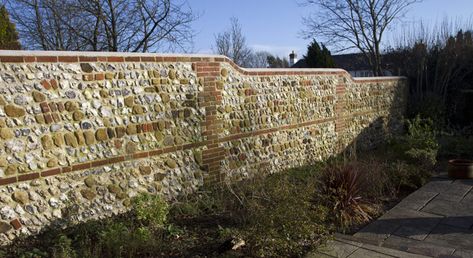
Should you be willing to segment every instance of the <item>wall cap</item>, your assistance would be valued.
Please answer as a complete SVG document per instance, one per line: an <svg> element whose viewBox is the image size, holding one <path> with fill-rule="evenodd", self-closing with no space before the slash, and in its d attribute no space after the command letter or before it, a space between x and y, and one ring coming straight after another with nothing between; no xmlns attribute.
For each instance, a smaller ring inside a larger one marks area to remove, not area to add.
<svg viewBox="0 0 473 258"><path fill-rule="evenodd" d="M352 78L355 81L369 81L392 80L404 80L408 78L401 76L364 77L352 77L346 70L339 68L243 68L238 66L229 58L223 55L209 54L198 54L176 53L148 53L126 52L104 52L82 51L49 51L27 50L0 50L0 57L4 56L31 57L35 56L48 57L125 57L153 57L176 58L198 58L219 59L223 62L226 62L233 66L238 70L248 74L277 73L288 73L289 76L292 73L324 73L345 74Z"/></svg>

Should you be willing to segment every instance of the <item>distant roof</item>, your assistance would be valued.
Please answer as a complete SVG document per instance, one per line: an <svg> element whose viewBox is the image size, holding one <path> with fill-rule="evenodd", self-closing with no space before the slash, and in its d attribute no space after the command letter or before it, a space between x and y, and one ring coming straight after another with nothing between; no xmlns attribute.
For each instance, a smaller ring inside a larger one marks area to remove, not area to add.
<svg viewBox="0 0 473 258"><path fill-rule="evenodd" d="M305 59L302 59L298 60L295 64L290 67L292 68L307 68L307 65Z"/></svg>
<svg viewBox="0 0 473 258"><path fill-rule="evenodd" d="M363 54L359 53L351 53L353 54L349 54L333 55L332 57L335 63L335 68L341 68L348 71L361 70L369 70L371 69ZM304 58L299 60L290 68L307 68L307 64Z"/></svg>
<svg viewBox="0 0 473 258"><path fill-rule="evenodd" d="M371 68L364 55L360 53L351 53L353 54L349 54L333 55L332 57L335 63L336 68L342 68L348 71L361 70L371 70Z"/></svg>

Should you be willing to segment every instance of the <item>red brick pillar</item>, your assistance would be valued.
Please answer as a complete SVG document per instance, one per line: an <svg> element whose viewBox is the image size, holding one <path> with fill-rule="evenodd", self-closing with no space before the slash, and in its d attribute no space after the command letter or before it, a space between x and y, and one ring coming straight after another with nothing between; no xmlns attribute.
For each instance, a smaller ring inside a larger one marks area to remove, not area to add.
<svg viewBox="0 0 473 258"><path fill-rule="evenodd" d="M336 86L336 92L335 115L336 118L335 123L335 131L337 135L338 141L337 152L342 151L345 147L347 143L345 132L346 126L346 101L345 97L346 87L345 79L343 76L339 76L338 83Z"/></svg>
<svg viewBox="0 0 473 258"><path fill-rule="evenodd" d="M220 79L220 62L215 62L212 60L208 60L194 63L199 83L203 86L203 90L199 95L199 106L205 108L205 119L202 123L202 137L206 147L202 153L203 167L207 173L204 178L204 183L208 185L220 182L222 180L221 171L221 162L224 158L225 153L224 148L219 145L219 136L222 131L222 121L217 112L217 108L221 105L222 100L222 96L221 92L222 88L222 83L218 83Z"/></svg>

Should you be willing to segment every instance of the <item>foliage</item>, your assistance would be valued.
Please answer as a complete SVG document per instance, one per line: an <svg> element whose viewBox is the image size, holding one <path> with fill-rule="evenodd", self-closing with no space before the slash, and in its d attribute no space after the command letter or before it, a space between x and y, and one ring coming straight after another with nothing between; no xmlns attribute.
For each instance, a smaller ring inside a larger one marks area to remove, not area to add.
<svg viewBox="0 0 473 258"><path fill-rule="evenodd" d="M153 248L153 241L151 241L154 237L158 237L160 240L159 235L154 235L150 228L141 226L142 227L135 227L135 225L123 222L113 222L106 225L99 233L99 242L102 248L103 254L108 257L125 257L134 254L144 253L148 249Z"/></svg>
<svg viewBox="0 0 473 258"><path fill-rule="evenodd" d="M444 21L439 29L430 32L428 28L421 26L418 33L412 32L408 42L401 42L399 46L389 51L385 58L398 71L409 79L410 91L410 110L411 117L419 114L423 117L432 119L435 123L437 128L444 128L450 124L456 125L467 126L473 123L473 114L470 104L473 98L472 92L473 66L471 62L473 55L473 37L470 25L465 26L467 30L452 31L448 21Z"/></svg>
<svg viewBox="0 0 473 258"><path fill-rule="evenodd" d="M132 200L132 210L124 214L71 226L65 229L53 228L44 232L39 236L25 238L5 248L0 248L0 254L16 257L209 257L217 256L278 257L301 256L310 249L318 246L326 240L334 229L345 230L359 226L378 215L383 204L396 198L401 190L415 188L423 184L428 176L422 168L409 158L402 152L399 156L397 151L390 147L377 152L361 153L359 161L344 163L342 159L337 159L272 175L254 177L241 182L218 185L204 189L192 195L181 197L170 206L159 196L144 194L139 195ZM242 239L247 244L236 251L222 251L220 247L230 239ZM427 126L414 120L408 132L419 137Z"/></svg>
<svg viewBox="0 0 473 258"><path fill-rule="evenodd" d="M433 121L430 119L424 119L417 115L415 118L407 121L407 132L405 135L394 138L391 142L394 149L406 157L410 162L414 164L418 163L427 169L431 169L435 165L439 147L433 126Z"/></svg>
<svg viewBox="0 0 473 258"><path fill-rule="evenodd" d="M237 237L245 240L247 245L243 252L249 256L266 256L270 257L302 255L313 245L317 244L327 236L329 227L326 223L327 210L324 206L313 202L316 186L317 171L312 168L300 168L283 173L269 176L265 178L259 177L247 180L243 182L214 188L210 192L202 193L198 198L176 204L172 210L174 217L189 217L194 218L204 216L211 216L213 220L230 222L224 227L218 225L219 235L223 237Z"/></svg>
<svg viewBox="0 0 473 258"><path fill-rule="evenodd" d="M366 171L361 172L357 164L351 163L353 164L337 164L329 165L324 171L321 178L321 198L327 203L326 206L330 207L336 223L344 231L354 224L359 224L368 222L371 218L371 214L375 212L375 207L362 197L361 193L363 190L364 185L362 173Z"/></svg>
<svg viewBox="0 0 473 258"><path fill-rule="evenodd" d="M245 67L250 66L251 56L252 58L252 52L251 48L247 45L246 38L243 33L241 26L237 18L233 17L230 20L230 27L226 30L220 33L215 36L215 51L217 54L224 55L232 59L234 63L240 66Z"/></svg>
<svg viewBox="0 0 473 258"><path fill-rule="evenodd" d="M10 20L10 19L9 15L5 6L1 6L0 9L0 49L7 49L12 50L21 49L20 42L19 44L18 38L18 34L16 30L15 26Z"/></svg>
<svg viewBox="0 0 473 258"><path fill-rule="evenodd" d="M399 192L403 189L410 189L414 190L418 188L427 183L431 176L431 170L417 165L409 164L403 161L398 160L392 163L387 167L387 171L389 171L389 177L395 190Z"/></svg>
<svg viewBox="0 0 473 258"><path fill-rule="evenodd" d="M336 47L340 50L356 49L363 54L372 68L374 75L382 75L381 63L381 45L385 35L385 31L389 30L392 26L412 4L420 1L418 0L373 0L369 1L341 0L305 0L301 2L309 6L314 6L315 12L303 19L306 26L305 35L309 38L317 37L323 39L325 44Z"/></svg>
<svg viewBox="0 0 473 258"><path fill-rule="evenodd" d="M425 94L422 99L412 105L410 112L417 116L429 119L433 122L434 121L433 127L437 130L441 130L445 127L447 118L445 113L446 109L445 104L440 96L430 92Z"/></svg>
<svg viewBox="0 0 473 258"><path fill-rule="evenodd" d="M440 139L440 145L439 156L448 158L465 159L473 159L473 137L467 137L460 135L443 135Z"/></svg>
<svg viewBox="0 0 473 258"><path fill-rule="evenodd" d="M67 237L66 235L60 234L54 246L53 247L53 257L62 258L70 258L77 257L75 252L72 247L72 240Z"/></svg>
<svg viewBox="0 0 473 258"><path fill-rule="evenodd" d="M133 199L133 210L136 214L136 218L143 224L151 227L162 228L165 224L167 220L167 216L169 212L169 205L158 195L142 194Z"/></svg>
<svg viewBox="0 0 473 258"><path fill-rule="evenodd" d="M323 43L321 47L315 39L314 38L313 41L308 45L307 49L307 53L304 57L304 61L305 60L308 67L309 68L331 68L335 67L335 64L330 52Z"/></svg>
<svg viewBox="0 0 473 258"><path fill-rule="evenodd" d="M185 51L191 46L194 34L190 24L197 18L184 0L142 0L138 1L118 0L101 1L87 0L56 1L18 0L6 0L6 5L27 49L86 51L136 52L167 51L178 49Z"/></svg>
<svg viewBox="0 0 473 258"><path fill-rule="evenodd" d="M281 58L277 56L269 55L267 57L267 61L270 69L271 68L287 68L289 67L289 63L287 59L288 58Z"/></svg>
<svg viewBox="0 0 473 258"><path fill-rule="evenodd" d="M255 183L241 185L235 191L235 198L241 200L241 207L244 211L241 218L244 223L242 230L239 230L239 234L250 243L250 254L261 256L301 256L313 245L317 244L328 233L325 225L327 210L324 206L313 202L313 197L315 193L315 182L314 178L315 170L307 171L293 171L294 175L283 174L279 175L274 175L266 179L264 183L256 181Z"/></svg>

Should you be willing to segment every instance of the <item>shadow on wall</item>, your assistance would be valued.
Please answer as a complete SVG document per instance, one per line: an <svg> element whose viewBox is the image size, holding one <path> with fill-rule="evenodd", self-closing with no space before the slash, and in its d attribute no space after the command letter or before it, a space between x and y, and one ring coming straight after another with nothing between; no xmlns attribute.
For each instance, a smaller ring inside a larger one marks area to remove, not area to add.
<svg viewBox="0 0 473 258"><path fill-rule="evenodd" d="M392 136L404 132L403 115L406 108L406 87L405 81L394 82L390 81L373 82L355 81L355 83L347 84L350 92L341 97L341 102L349 103L342 109L336 112L341 112L343 121L337 125L338 119L290 129L285 129L260 135L254 130L256 136L237 140L227 143L226 148L228 153L227 158L230 165L224 168L228 181L242 180L256 174L272 174L289 168L306 165L310 165L333 156L341 154L353 156L355 151L371 149L384 142ZM314 116L309 122L322 118ZM337 103L330 107L337 111ZM342 126L336 130L333 126ZM232 162L238 164L232 166ZM249 147L243 148L244 144ZM240 159L242 155L245 159ZM294 141L298 142L292 145Z"/></svg>
<svg viewBox="0 0 473 258"><path fill-rule="evenodd" d="M370 100L370 103L378 103L371 107L371 112L358 112L354 110L345 109L345 128L338 132L335 151L332 155L342 155L348 158L356 157L356 152L373 149L388 141L392 137L404 133L405 130L404 119L405 112L407 108L407 85L400 81L396 86L392 87L391 98L389 103L384 102L385 95L380 95Z"/></svg>

